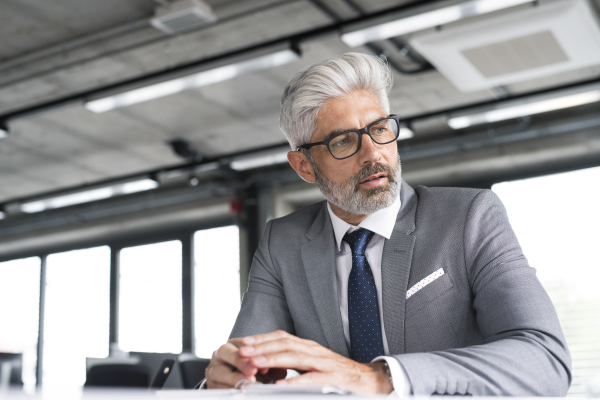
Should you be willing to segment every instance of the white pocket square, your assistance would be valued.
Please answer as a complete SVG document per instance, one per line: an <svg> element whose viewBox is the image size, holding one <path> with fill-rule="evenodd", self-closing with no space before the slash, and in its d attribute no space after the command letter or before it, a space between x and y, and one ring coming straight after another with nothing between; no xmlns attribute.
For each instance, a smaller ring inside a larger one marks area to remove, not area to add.
<svg viewBox="0 0 600 400"><path fill-rule="evenodd" d="M406 299L407 299L426 286L443 275L444 275L444 271L443 268L440 268L417 283L408 290L406 295Z"/></svg>

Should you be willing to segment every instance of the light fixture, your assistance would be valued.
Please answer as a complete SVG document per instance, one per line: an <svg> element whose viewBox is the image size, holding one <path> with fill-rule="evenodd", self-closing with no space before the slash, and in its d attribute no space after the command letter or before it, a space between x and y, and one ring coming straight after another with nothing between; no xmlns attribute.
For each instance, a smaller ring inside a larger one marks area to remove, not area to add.
<svg viewBox="0 0 600 400"><path fill-rule="evenodd" d="M511 7L518 5L532 2L532 0L473 0L433 10L364 28L341 34L341 40L345 42L348 46L353 47L376 41L383 40L421 30L438 26L457 21L462 19L487 13Z"/></svg>
<svg viewBox="0 0 600 400"><path fill-rule="evenodd" d="M280 45L263 51L259 54L240 56L225 65L220 65L207 69L146 86L92 100L85 103L85 107L89 110L97 113L101 113L115 109L178 93L190 89L205 86L230 79L251 72L279 66L299 59L299 53L288 45L282 46Z"/></svg>
<svg viewBox="0 0 600 400"><path fill-rule="evenodd" d="M241 156L230 161L230 167L235 170L241 171L263 167L273 165L285 163L287 162L287 153L289 152L289 148L283 149L285 150L280 149L262 152L248 156Z"/></svg>
<svg viewBox="0 0 600 400"><path fill-rule="evenodd" d="M488 111L461 116L452 117L448 119L448 125L454 129L461 129L476 125L495 122L537 114L569 108L600 101L600 89L589 91L552 98L507 106Z"/></svg>
<svg viewBox="0 0 600 400"><path fill-rule="evenodd" d="M96 188L57 196L28 202L20 203L19 208L22 212L29 213L35 213L47 210L65 207L105 199L116 196L150 190L158 187L158 182L152 179L147 178L139 180L121 183L105 187Z"/></svg>
<svg viewBox="0 0 600 400"><path fill-rule="evenodd" d="M399 134L397 141L405 140L414 137L414 132L410 129L406 127L400 127Z"/></svg>
<svg viewBox="0 0 600 400"><path fill-rule="evenodd" d="M6 218L6 214L2 211L0 211L0 220L4 219Z"/></svg>

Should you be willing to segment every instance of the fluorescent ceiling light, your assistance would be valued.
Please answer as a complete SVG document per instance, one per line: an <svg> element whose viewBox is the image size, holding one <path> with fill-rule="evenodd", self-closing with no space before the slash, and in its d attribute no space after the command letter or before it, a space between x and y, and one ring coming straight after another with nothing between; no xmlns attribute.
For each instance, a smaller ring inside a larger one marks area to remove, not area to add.
<svg viewBox="0 0 600 400"><path fill-rule="evenodd" d="M97 113L101 113L115 109L178 93L190 89L205 86L230 79L251 72L279 66L299 59L299 54L291 49L287 48L278 51L222 66L174 79L113 95L99 99L86 102L85 107L89 110Z"/></svg>
<svg viewBox="0 0 600 400"><path fill-rule="evenodd" d="M383 40L413 32L442 25L460 20L466 18L491 12L507 8L526 3L531 3L533 0L472 0L461 3L388 22L355 31L342 34L341 38L348 46L353 47L365 44L370 42Z"/></svg>
<svg viewBox="0 0 600 400"><path fill-rule="evenodd" d="M230 163L230 167L235 170L241 171L283 163L287 162L287 156L288 150L282 151L264 153L255 155L251 157L244 158L240 158L236 159Z"/></svg>
<svg viewBox="0 0 600 400"><path fill-rule="evenodd" d="M101 200L120 195L134 193L153 189L159 186L157 181L150 179L143 179L141 180L128 182L114 185L107 187L93 189L29 202L22 203L19 207L22 212L29 213L35 213L51 209L59 208Z"/></svg>
<svg viewBox="0 0 600 400"><path fill-rule="evenodd" d="M399 133L399 137L398 135L397 141L405 140L414 137L414 132L410 129L406 127L401 127Z"/></svg>
<svg viewBox="0 0 600 400"><path fill-rule="evenodd" d="M516 105L464 116L455 117L448 119L448 125L454 129L461 129L476 125L501 121L521 117L569 108L600 101L600 90L594 90L585 92L563 96L555 98Z"/></svg>
<svg viewBox="0 0 600 400"><path fill-rule="evenodd" d="M4 212L0 211L0 220L3 219L5 219L6 215Z"/></svg>

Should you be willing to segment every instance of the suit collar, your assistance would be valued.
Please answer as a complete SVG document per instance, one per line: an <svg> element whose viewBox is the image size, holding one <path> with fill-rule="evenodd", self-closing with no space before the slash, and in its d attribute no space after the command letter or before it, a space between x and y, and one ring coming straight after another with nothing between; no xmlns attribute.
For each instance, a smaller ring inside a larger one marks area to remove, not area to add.
<svg viewBox="0 0 600 400"><path fill-rule="evenodd" d="M305 234L308 240L312 240L319 236L323 235L323 231L327 226L331 226L331 221L327 211L326 201L322 201L321 206L311 225L307 230Z"/></svg>
<svg viewBox="0 0 600 400"><path fill-rule="evenodd" d="M402 179L400 195L401 207L399 213L398 213L394 230L408 235L414 231L416 226L416 219L417 203L418 199L414 189L403 180Z"/></svg>

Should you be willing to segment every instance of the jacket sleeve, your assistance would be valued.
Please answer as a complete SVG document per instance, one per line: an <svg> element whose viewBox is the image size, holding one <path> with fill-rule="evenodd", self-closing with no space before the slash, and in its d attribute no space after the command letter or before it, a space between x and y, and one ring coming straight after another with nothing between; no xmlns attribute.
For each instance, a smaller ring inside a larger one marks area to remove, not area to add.
<svg viewBox="0 0 600 400"><path fill-rule="evenodd" d="M530 396L565 396L571 381L570 357L555 310L547 294L536 277L535 270L528 265L510 225L506 212L499 198L492 191L481 191L473 200L466 218L463 238L465 267L474 298L473 305L479 329L484 338L484 344L461 348L424 353L403 354L394 356L404 368L410 381L413 395L450 394L486 396L491 395Z"/></svg>
<svg viewBox="0 0 600 400"><path fill-rule="evenodd" d="M241 337L268 332L276 330L284 330L292 334L295 334L293 323L288 308L280 274L271 257L270 248L273 221L269 221L265 228L265 232L253 259L250 272L248 289L243 298L241 308L229 338Z"/></svg>

